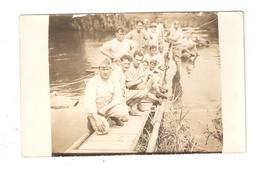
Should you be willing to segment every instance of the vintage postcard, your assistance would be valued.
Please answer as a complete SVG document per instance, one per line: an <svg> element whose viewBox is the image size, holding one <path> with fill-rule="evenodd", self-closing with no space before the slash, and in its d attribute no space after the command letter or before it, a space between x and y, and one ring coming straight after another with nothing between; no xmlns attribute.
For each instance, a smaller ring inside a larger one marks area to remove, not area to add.
<svg viewBox="0 0 260 171"><path fill-rule="evenodd" d="M57 15L24 15L20 17L21 74L22 126L22 147L24 156L50 156L124 154L149 154L208 153L245 152L245 110L244 79L243 12L184 12L134 13L61 14Z"/></svg>

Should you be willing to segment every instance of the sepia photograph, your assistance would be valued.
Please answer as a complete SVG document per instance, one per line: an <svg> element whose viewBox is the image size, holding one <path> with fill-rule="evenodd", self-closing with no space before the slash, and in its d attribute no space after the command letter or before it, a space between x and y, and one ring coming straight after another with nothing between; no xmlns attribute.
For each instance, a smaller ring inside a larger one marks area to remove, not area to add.
<svg viewBox="0 0 260 171"><path fill-rule="evenodd" d="M224 169L243 170L257 163L255 157L260 148L257 133L258 121L257 116L258 100L256 100L258 87L256 74L259 63L257 58L258 50L255 40L258 35L256 17L259 12L252 3L232 2L210 2L206 0L162 1L151 0L147 3L140 0L122 1L78 1L77 3L69 1L55 2L47 0L41 3L21 2L15 6L6 2L2 9L4 25L1 38L3 81L3 103L0 145L4 168L19 168L19 170L80 170L84 168L98 170L135 169L158 170L169 169L196 170L211 169L219 171Z"/></svg>
<svg viewBox="0 0 260 171"><path fill-rule="evenodd" d="M125 154L146 154L153 153L157 154L194 153L221 153L223 145L222 110L221 97L221 64L219 46L218 16L216 12L185 12L181 13L116 13L53 15L49 15L49 34L48 38L49 62L49 78L51 118L51 134L52 152L53 156L74 155Z"/></svg>

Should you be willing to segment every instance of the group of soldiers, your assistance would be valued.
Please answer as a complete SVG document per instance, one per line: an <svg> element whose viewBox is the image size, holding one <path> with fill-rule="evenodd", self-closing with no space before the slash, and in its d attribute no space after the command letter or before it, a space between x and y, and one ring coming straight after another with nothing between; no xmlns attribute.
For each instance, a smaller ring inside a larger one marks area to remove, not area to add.
<svg viewBox="0 0 260 171"><path fill-rule="evenodd" d="M164 99L168 99L167 90L165 87L166 81L165 77L167 69L169 69L170 56L178 71L179 65L182 59L187 59L193 61L198 55L195 43L192 38L192 34L184 34L178 22L173 23L170 30L166 31L163 23L158 19L156 23L149 24L149 20L137 20L135 29L126 34L124 27L118 27L115 33L115 38L103 44L100 50L104 57L99 66L99 74L90 79L86 84L84 104L92 127L100 136L109 132L109 120L113 120L117 126L122 126L128 121L129 115L137 116L144 114L146 110L141 102L145 100L149 100L156 105L160 105Z"/></svg>

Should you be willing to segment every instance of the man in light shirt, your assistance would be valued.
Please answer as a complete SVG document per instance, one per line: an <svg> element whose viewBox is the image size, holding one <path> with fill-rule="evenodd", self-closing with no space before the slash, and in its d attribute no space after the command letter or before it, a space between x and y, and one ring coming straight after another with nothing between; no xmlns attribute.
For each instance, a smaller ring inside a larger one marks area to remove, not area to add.
<svg viewBox="0 0 260 171"><path fill-rule="evenodd" d="M133 62L129 69L126 73L126 85L127 89L132 90L128 92L131 92L138 91L143 93L150 99L154 101L159 101L159 100L154 93L155 92L151 92L151 91L155 84L156 86L157 84L157 80L152 77L149 76L149 71L148 73L144 70L142 65L143 59L144 57L142 52L140 51L136 51L134 54ZM137 108L142 111L143 109L143 107L140 102L138 105L137 103Z"/></svg>
<svg viewBox="0 0 260 171"><path fill-rule="evenodd" d="M176 45L181 43L183 38L184 38L184 34L181 27L180 23L177 21L175 21L172 25L170 29L170 33L169 38L170 40L174 41L174 46L176 43Z"/></svg>
<svg viewBox="0 0 260 171"><path fill-rule="evenodd" d="M164 23L163 23L161 18L157 18L156 23L157 25L156 30L158 34L159 38L159 42L162 43L164 38L164 33L165 35L164 30Z"/></svg>
<svg viewBox="0 0 260 171"><path fill-rule="evenodd" d="M175 21L171 27L170 32L170 33L169 37L168 37L172 44L172 51L174 60L178 63L179 63L182 55L183 44L184 34L181 27L180 23L177 21Z"/></svg>
<svg viewBox="0 0 260 171"><path fill-rule="evenodd" d="M111 59L113 63L116 62L117 62L121 59L119 59L122 55L127 54L132 55L135 51L137 47L137 45L133 40L125 39L125 32L123 28L121 27L120 27L116 30L115 37L115 38L109 41L104 43L100 49L101 53Z"/></svg>
<svg viewBox="0 0 260 171"><path fill-rule="evenodd" d="M129 69L130 65L132 61L132 57L128 55L124 55L120 58L121 64L121 72L113 72L113 74L114 82L118 83L118 84L120 88L121 92L122 101L129 106L129 111L131 115L140 115L145 111L141 106L141 101L147 98L147 92L143 91L144 90L131 89L127 88L126 81L126 76Z"/></svg>
<svg viewBox="0 0 260 171"><path fill-rule="evenodd" d="M142 31L147 35L145 36L148 36L148 34L146 34L149 30L149 24L150 22L147 18L143 20L143 24L144 24Z"/></svg>
<svg viewBox="0 0 260 171"><path fill-rule="evenodd" d="M154 45L156 46L157 49L158 47L159 46L161 42L160 37L157 31L157 25L156 23L152 23L150 27L149 34L149 40L148 42L149 46Z"/></svg>
<svg viewBox="0 0 260 171"><path fill-rule="evenodd" d="M134 54L133 58L133 62L130 66L129 70L126 73L126 87L129 89L137 89L138 86L144 82L145 82L145 74L143 68L142 63L144 56L142 52L143 51L136 51Z"/></svg>
<svg viewBox="0 0 260 171"><path fill-rule="evenodd" d="M143 112L144 110L144 108L140 102L141 100L140 101L141 98L144 99L147 97L148 93L149 90L147 89L145 83L146 85L145 74L143 68L142 63L144 56L142 52L143 51L138 50L140 51L136 51L133 56L133 61L130 66L127 72L125 72L126 86L127 90L127 96L126 94L127 100L128 100L127 105L132 106L133 111L131 112L134 116L139 111ZM141 88L138 86L143 85Z"/></svg>
<svg viewBox="0 0 260 171"><path fill-rule="evenodd" d="M189 33L187 33L187 34L184 40L183 39L183 43L182 47L183 45L182 56L184 58L188 58L192 61L193 61L199 56L198 51L196 45L196 44L193 39L193 33L191 32Z"/></svg>
<svg viewBox="0 0 260 171"><path fill-rule="evenodd" d="M144 23L140 20L139 19L136 23L136 28L128 33L126 36L126 38L134 41L137 45L137 49L140 50L144 51L144 49L147 45L148 43L148 39L147 35L143 32L142 27L143 29L143 25Z"/></svg>
<svg viewBox="0 0 260 171"><path fill-rule="evenodd" d="M122 101L120 90L117 84L114 83L111 77L112 68L112 64L110 60L106 58L101 63L99 66L99 74L90 79L86 84L85 93L85 99L84 103L86 111L89 117L90 122L92 126L96 133L100 135L107 134L109 130L109 124L107 120L109 118L115 121L118 126L123 126L124 122L128 121L128 109L126 105Z"/></svg>
<svg viewBox="0 0 260 171"><path fill-rule="evenodd" d="M144 55L144 60L149 62L149 64L151 60L157 60L158 62L162 62L158 59L159 57L157 47L156 45L150 45L149 50L149 52L148 53Z"/></svg>

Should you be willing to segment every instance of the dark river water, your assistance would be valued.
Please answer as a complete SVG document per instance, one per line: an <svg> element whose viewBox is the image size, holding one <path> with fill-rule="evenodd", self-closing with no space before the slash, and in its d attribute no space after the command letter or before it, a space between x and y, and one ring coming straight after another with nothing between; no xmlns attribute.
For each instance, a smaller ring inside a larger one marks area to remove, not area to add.
<svg viewBox="0 0 260 171"><path fill-rule="evenodd" d="M83 94L85 83L84 85L84 80L93 76L93 72L89 72L89 69L100 59L100 54L98 49L103 43L106 40L105 37L98 38L99 41L93 40L84 40L80 39L78 33L73 31L57 32L50 36L49 43L49 50L50 84L50 91L56 95L61 96L79 96ZM111 37L110 35L106 37Z"/></svg>

